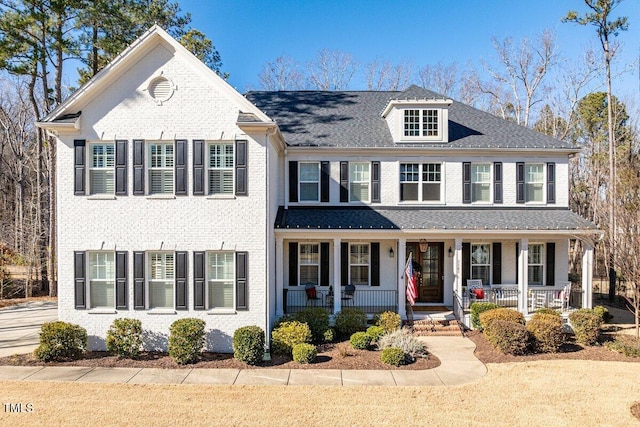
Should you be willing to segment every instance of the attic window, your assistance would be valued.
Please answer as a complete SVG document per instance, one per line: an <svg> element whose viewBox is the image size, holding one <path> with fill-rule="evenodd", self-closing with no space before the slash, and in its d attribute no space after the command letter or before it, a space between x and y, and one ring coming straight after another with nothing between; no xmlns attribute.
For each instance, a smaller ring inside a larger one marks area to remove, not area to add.
<svg viewBox="0 0 640 427"><path fill-rule="evenodd" d="M175 89L173 83L165 77L161 76L156 78L155 78L150 82L148 87L148 91L151 97L155 100L158 105L162 105L162 103L170 99Z"/></svg>

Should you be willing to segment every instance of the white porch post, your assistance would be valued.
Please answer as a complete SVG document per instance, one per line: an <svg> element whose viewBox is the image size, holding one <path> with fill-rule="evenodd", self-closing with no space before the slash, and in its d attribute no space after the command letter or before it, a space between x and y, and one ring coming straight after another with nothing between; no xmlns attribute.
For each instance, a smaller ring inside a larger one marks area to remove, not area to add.
<svg viewBox="0 0 640 427"><path fill-rule="evenodd" d="M341 309L341 297L342 293L341 282L341 238L333 238L333 257L334 263L333 261L334 270L333 274L334 294L334 313L338 313Z"/></svg>
<svg viewBox="0 0 640 427"><path fill-rule="evenodd" d="M582 308L592 308L592 304L593 300L592 296L593 290L592 284L593 270L593 245L583 241L582 270Z"/></svg>
<svg viewBox="0 0 640 427"><path fill-rule="evenodd" d="M463 297L462 292L463 283L462 272L462 238L455 238L455 250L453 260L453 265L454 283L453 287L454 293L458 295L461 299Z"/></svg>
<svg viewBox="0 0 640 427"><path fill-rule="evenodd" d="M397 259L397 273L398 281L397 285L398 299L397 303L398 305L398 313L402 318L406 318L406 304L405 287L404 270L405 264L407 260L406 245L406 238L398 238Z"/></svg>
<svg viewBox="0 0 640 427"><path fill-rule="evenodd" d="M281 317L284 313L283 309L284 305L283 297L284 299L283 289L284 273L284 269L283 242L283 238L276 238L275 264L276 268L275 274L276 286L276 294L275 298L276 306L276 315Z"/></svg>
<svg viewBox="0 0 640 427"><path fill-rule="evenodd" d="M519 291L518 306L518 310L527 316L528 312L528 239L521 239L518 257L518 287Z"/></svg>

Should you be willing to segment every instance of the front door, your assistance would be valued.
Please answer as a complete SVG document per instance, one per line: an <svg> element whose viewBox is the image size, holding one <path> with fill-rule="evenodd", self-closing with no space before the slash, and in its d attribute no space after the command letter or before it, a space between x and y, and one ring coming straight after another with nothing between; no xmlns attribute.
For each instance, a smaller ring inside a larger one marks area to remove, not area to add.
<svg viewBox="0 0 640 427"><path fill-rule="evenodd" d="M443 303L443 266L444 242L429 242L425 252L420 252L419 243L407 243L407 254L413 253L413 258L420 266L420 273L417 280L418 292L418 297L415 302L430 303Z"/></svg>

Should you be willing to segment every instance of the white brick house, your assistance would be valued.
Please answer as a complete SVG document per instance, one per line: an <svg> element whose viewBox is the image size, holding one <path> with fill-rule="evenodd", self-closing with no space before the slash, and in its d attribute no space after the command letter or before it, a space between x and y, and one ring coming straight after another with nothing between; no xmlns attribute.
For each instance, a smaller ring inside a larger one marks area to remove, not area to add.
<svg viewBox="0 0 640 427"><path fill-rule="evenodd" d="M551 302L559 285L568 279L568 239L593 237L594 226L568 210L568 158L578 151L570 146L417 87L401 92L255 92L243 97L156 25L37 125L57 137L58 282L60 319L86 327L92 349L103 349L106 332L116 317L140 318L148 349L165 349L170 323L181 317L198 317L207 321L209 351L230 351L233 332L242 325L257 325L268 331L277 317L307 305L303 284L315 284L320 299L314 302L336 313L345 302L372 312L390 308L405 315L403 269L410 251L421 268L418 304L452 307L463 317L465 280L482 279L485 286L512 285L512 305L525 312L533 308L532 288L547 290L545 298ZM587 242L583 257L582 292L572 304L590 306L592 248ZM354 283L354 299L332 298L330 290Z"/></svg>

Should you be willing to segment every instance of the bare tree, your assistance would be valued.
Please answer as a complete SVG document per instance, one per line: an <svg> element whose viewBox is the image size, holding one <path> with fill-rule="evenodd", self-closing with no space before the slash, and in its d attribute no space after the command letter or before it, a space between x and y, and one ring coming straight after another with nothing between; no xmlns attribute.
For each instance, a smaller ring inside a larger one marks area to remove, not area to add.
<svg viewBox="0 0 640 427"><path fill-rule="evenodd" d="M348 89L352 79L358 68L358 64L350 53L335 50L322 49L318 53L315 59L310 62L307 67L309 83L312 88L319 90L344 90Z"/></svg>
<svg viewBox="0 0 640 427"><path fill-rule="evenodd" d="M261 89L270 91L293 90L303 89L304 85L304 75L300 72L298 64L290 56L281 55L274 60L266 63L263 67L259 75Z"/></svg>
<svg viewBox="0 0 640 427"><path fill-rule="evenodd" d="M404 62L394 65L388 61L376 60L366 65L365 70L365 77L367 89L376 91L383 90L396 91L405 89L410 85L412 78L412 65L408 62Z"/></svg>
<svg viewBox="0 0 640 427"><path fill-rule="evenodd" d="M426 65L419 70L418 73L422 87L429 89L446 96L458 98L460 83L460 79L458 73L458 65L454 61L453 63L445 64L438 63L434 65Z"/></svg>

